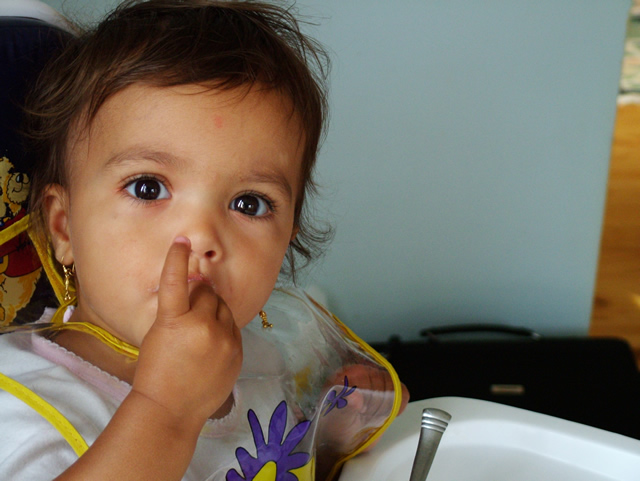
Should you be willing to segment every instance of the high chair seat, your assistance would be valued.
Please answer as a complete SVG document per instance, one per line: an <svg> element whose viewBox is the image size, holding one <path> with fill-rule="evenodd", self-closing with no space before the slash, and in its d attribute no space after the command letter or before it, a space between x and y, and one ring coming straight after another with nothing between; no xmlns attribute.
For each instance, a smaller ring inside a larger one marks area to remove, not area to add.
<svg viewBox="0 0 640 481"><path fill-rule="evenodd" d="M52 291L42 272L40 261L27 234L23 230L27 223L27 201L33 165L25 151L26 141L21 132L23 115L21 109L27 91L48 59L71 37L64 27L64 19L47 5L35 0L0 0L0 225L0 327L15 322L29 322L39 318L45 306L56 305Z"/></svg>
<svg viewBox="0 0 640 481"><path fill-rule="evenodd" d="M355 481L369 479L380 481L404 481L409 479L421 427L421 415L424 408L438 408L453 416L443 434L428 476L428 481L527 481L550 480L577 481L637 481L640 471L640 441L617 434L534 412L486 401L457 397L441 397L409 403L406 410L393 424L373 449L347 462L338 481Z"/></svg>
<svg viewBox="0 0 640 481"><path fill-rule="evenodd" d="M64 18L54 9L48 5L38 0L0 0L0 17L21 17L40 20L45 23L59 28L64 30L68 30L68 25Z"/></svg>

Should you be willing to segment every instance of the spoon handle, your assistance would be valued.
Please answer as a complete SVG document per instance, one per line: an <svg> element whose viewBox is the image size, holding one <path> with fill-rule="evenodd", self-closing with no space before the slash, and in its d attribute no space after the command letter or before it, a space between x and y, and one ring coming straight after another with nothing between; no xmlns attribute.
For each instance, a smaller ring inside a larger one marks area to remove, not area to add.
<svg viewBox="0 0 640 481"><path fill-rule="evenodd" d="M432 408L425 408L422 413L421 430L416 454L411 472L410 481L425 481L429 472L442 436L452 416L443 410Z"/></svg>

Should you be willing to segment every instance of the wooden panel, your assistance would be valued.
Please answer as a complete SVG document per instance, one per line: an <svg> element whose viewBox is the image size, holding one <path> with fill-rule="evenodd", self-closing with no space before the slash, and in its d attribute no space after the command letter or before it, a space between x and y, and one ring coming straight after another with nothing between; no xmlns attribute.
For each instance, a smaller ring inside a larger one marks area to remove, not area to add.
<svg viewBox="0 0 640 481"><path fill-rule="evenodd" d="M608 194L604 221L598 273L590 331L592 336L613 336L625 338L631 345L635 352L640 366L640 104L619 105L612 149Z"/></svg>

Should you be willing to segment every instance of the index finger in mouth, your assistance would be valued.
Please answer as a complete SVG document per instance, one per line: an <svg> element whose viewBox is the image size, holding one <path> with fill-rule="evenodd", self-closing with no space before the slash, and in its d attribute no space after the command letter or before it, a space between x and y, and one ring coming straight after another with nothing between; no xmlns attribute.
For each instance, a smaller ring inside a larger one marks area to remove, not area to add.
<svg viewBox="0 0 640 481"><path fill-rule="evenodd" d="M158 315L169 317L177 317L189 311L190 307L188 281L188 267L189 257L191 250L191 244L188 238L184 237L177 237L170 247L165 260L158 288Z"/></svg>

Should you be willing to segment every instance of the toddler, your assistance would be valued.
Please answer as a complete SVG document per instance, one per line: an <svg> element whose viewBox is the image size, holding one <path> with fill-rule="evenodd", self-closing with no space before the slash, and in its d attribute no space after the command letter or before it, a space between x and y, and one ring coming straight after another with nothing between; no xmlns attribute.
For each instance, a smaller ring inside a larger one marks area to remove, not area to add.
<svg viewBox="0 0 640 481"><path fill-rule="evenodd" d="M38 161L31 188L32 236L63 306L47 312L28 334L17 332L0 335L0 371L4 379L0 393L0 475L1 479L244 480L290 481L334 478L342 462L371 444L407 401L407 393L385 361L300 290L273 290L284 263L293 271L295 254L310 259L318 233L305 222L304 199L313 189L312 172L323 131L326 107L322 50L302 33L288 10L252 2L213 2L205 0L152 0L125 2L95 28L80 34L44 70L26 108L32 151Z"/></svg>

